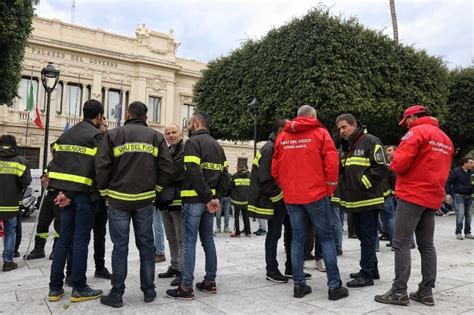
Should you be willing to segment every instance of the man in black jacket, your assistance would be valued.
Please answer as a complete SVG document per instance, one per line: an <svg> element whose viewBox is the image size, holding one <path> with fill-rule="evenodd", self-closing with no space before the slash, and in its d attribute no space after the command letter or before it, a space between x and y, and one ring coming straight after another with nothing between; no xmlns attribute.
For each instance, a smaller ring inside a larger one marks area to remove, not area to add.
<svg viewBox="0 0 474 315"><path fill-rule="evenodd" d="M248 195L250 184L250 174L247 165L237 165L237 172L232 176L229 189L231 198L231 202L234 208L234 212L235 232L230 235L230 237L240 237L240 229L239 218L241 212L244 226L244 232L246 237L251 237L251 231L249 217L247 210L248 200Z"/></svg>
<svg viewBox="0 0 474 315"><path fill-rule="evenodd" d="M181 189L183 234L183 261L182 284L176 289L166 290L167 297L187 300L194 299L193 283L195 263L197 235L199 231L200 239L205 252L206 268L206 273L203 281L196 284L197 289L214 295L217 291L215 281L217 266L217 258L213 235L213 223L214 213L219 210L219 199L225 191L225 175L227 163L223 149L209 133L210 119L207 114L198 111L189 119L188 126L190 137L184 147L184 164L185 168L183 185Z"/></svg>
<svg viewBox="0 0 474 315"><path fill-rule="evenodd" d="M102 197L107 196L109 204L109 226L111 238L114 245L112 253L112 288L109 294L101 298L102 304L117 308L123 306L122 296L125 290L125 282L127 274L127 262L130 226L130 220L134 225L135 241L140 254L140 287L144 295L144 301L148 303L154 301L156 294L154 282L155 273L154 250L154 240L152 226L152 221L156 191L160 192L170 181L174 170L174 165L163 135L159 132L148 127L146 123L147 117L147 106L141 102L134 102L129 105L127 112L127 119L124 126L110 130L105 136L99 147L96 159L97 186Z"/></svg>
<svg viewBox="0 0 474 315"><path fill-rule="evenodd" d="M17 215L19 211L19 203L22 199L24 190L29 186L32 180L30 170L24 157L18 156L15 136L9 135L2 135L0 139L0 217L3 221L5 234L3 238L4 249L3 252L3 259L4 263L2 269L3 272L17 269L18 265L13 260L16 237L16 233Z"/></svg>

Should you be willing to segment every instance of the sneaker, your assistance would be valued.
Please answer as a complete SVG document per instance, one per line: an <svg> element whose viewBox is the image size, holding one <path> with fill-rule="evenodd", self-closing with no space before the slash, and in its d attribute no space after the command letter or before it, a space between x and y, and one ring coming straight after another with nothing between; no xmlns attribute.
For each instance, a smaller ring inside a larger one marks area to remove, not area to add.
<svg viewBox="0 0 474 315"><path fill-rule="evenodd" d="M204 280L201 282L196 283L196 288L200 290L201 291L211 294L216 294L217 292L216 282L206 281L208 280Z"/></svg>
<svg viewBox="0 0 474 315"><path fill-rule="evenodd" d="M306 285L301 285L303 286L297 285L295 285L294 288L294 295L292 295L296 298L302 298L306 295L311 293L312 292L312 288L310 286Z"/></svg>
<svg viewBox="0 0 474 315"><path fill-rule="evenodd" d="M293 276L292 271L290 271L286 270L284 275L289 278L293 278ZM313 276L309 273L304 273L305 279L311 278Z"/></svg>
<svg viewBox="0 0 474 315"><path fill-rule="evenodd" d="M260 228L256 231L252 233L256 235L258 234L256 233L258 233L262 230Z"/></svg>
<svg viewBox="0 0 474 315"><path fill-rule="evenodd" d="M316 264L315 269L320 271L321 272L326 272L326 270L324 262L321 258L320 260L316 261Z"/></svg>
<svg viewBox="0 0 474 315"><path fill-rule="evenodd" d="M166 258L164 254L162 255L155 255L155 263L158 263L166 261Z"/></svg>
<svg viewBox="0 0 474 315"><path fill-rule="evenodd" d="M45 256L45 254L44 249L41 249L35 248L28 254L24 255L24 259L26 260L30 260L44 258Z"/></svg>
<svg viewBox="0 0 474 315"><path fill-rule="evenodd" d="M64 294L64 290L62 289L58 290L50 290L48 294L48 301L53 302L59 301Z"/></svg>
<svg viewBox="0 0 474 315"><path fill-rule="evenodd" d="M361 276L358 277L348 282L347 281L347 286L350 287L358 287L373 286L374 284L373 280L371 279L367 279Z"/></svg>
<svg viewBox="0 0 474 315"><path fill-rule="evenodd" d="M222 231L220 227L218 228L217 229L215 233L222 233Z"/></svg>
<svg viewBox="0 0 474 315"><path fill-rule="evenodd" d="M462 234L456 234L456 239L461 240L465 239L464 238Z"/></svg>
<svg viewBox="0 0 474 315"><path fill-rule="evenodd" d="M11 262L7 262L5 261L3 265L2 271L5 272L13 270L18 268L18 264L12 261Z"/></svg>
<svg viewBox="0 0 474 315"><path fill-rule="evenodd" d="M238 234L234 232L235 233L230 234L230 237L233 238L240 238L240 233Z"/></svg>
<svg viewBox="0 0 474 315"><path fill-rule="evenodd" d="M173 286L179 286L181 284L182 280L181 275L178 276L174 279L171 281L170 285Z"/></svg>
<svg viewBox="0 0 474 315"><path fill-rule="evenodd" d="M166 272L158 274L158 278L171 278L180 274L178 270L174 269L170 266Z"/></svg>
<svg viewBox="0 0 474 315"><path fill-rule="evenodd" d="M392 247L392 243L389 241L386 245L386 247Z"/></svg>
<svg viewBox="0 0 474 315"><path fill-rule="evenodd" d="M230 233L230 232L229 228L225 227L223 231L225 233Z"/></svg>
<svg viewBox="0 0 474 315"><path fill-rule="evenodd" d="M109 280L112 279L112 275L105 266L103 268L96 270L94 276L96 278L100 278Z"/></svg>
<svg viewBox="0 0 474 315"><path fill-rule="evenodd" d="M360 273L358 272L356 273L350 273L350 278L355 279L359 277L360 277ZM378 270L373 273L373 279L378 280L380 279L380 275L378 271Z"/></svg>
<svg viewBox="0 0 474 315"><path fill-rule="evenodd" d="M346 288L341 285L339 288L330 288L328 291L328 299L334 301L344 298L349 296L349 292L347 288Z"/></svg>
<svg viewBox="0 0 474 315"><path fill-rule="evenodd" d="M435 305L434 300L432 295L424 295L422 294L418 291L417 291L409 294L409 298L416 301L428 306L433 306Z"/></svg>
<svg viewBox="0 0 474 315"><path fill-rule="evenodd" d="M188 300L193 300L194 298L194 293L192 288L186 290L180 285L178 288L174 289L170 289L166 291L166 293L167 297L175 299Z"/></svg>
<svg viewBox="0 0 474 315"><path fill-rule="evenodd" d="M13 257L15 258L19 258L20 257L20 253L18 251L14 251L14 253Z"/></svg>
<svg viewBox="0 0 474 315"><path fill-rule="evenodd" d="M251 233L245 233L246 238L247 237L251 237Z"/></svg>
<svg viewBox="0 0 474 315"><path fill-rule="evenodd" d="M409 305L409 299L407 294L401 293L396 293L392 290L389 290L388 292L382 295L376 295L374 298L375 301L380 303L397 305L401 305L405 306Z"/></svg>
<svg viewBox="0 0 474 315"><path fill-rule="evenodd" d="M87 286L82 290L73 290L71 296L70 301L73 302L81 302L89 300L96 299L102 297L104 291L100 290L95 290Z"/></svg>
<svg viewBox="0 0 474 315"><path fill-rule="evenodd" d="M157 295L156 291L154 290L148 290L144 292L144 301L145 303L149 303L154 301Z"/></svg>
<svg viewBox="0 0 474 315"><path fill-rule="evenodd" d="M304 257L304 259L305 261L310 260L315 260L316 258L313 254L309 253L310 254L306 254Z"/></svg>
<svg viewBox="0 0 474 315"><path fill-rule="evenodd" d="M268 231L261 229L258 231L256 231L258 232L254 234L257 236L262 236L268 233L266 232Z"/></svg>
<svg viewBox="0 0 474 315"><path fill-rule="evenodd" d="M108 295L104 296L101 297L100 302L101 304L113 307L114 308L119 308L123 307L123 303L122 296L115 294L109 293Z"/></svg>
<svg viewBox="0 0 474 315"><path fill-rule="evenodd" d="M266 277L267 280L277 283L287 283L289 279L283 275L278 271L276 272L267 272Z"/></svg>
<svg viewBox="0 0 474 315"><path fill-rule="evenodd" d="M473 235L469 233L470 234L465 234L465 238L468 239L474 239L474 236Z"/></svg>

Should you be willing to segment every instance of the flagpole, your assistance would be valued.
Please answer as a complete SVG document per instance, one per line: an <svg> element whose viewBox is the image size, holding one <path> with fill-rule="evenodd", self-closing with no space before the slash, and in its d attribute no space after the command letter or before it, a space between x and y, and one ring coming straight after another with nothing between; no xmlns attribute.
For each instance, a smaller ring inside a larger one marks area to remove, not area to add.
<svg viewBox="0 0 474 315"><path fill-rule="evenodd" d="M30 79L27 86L27 120L26 125L25 142L25 146L27 146L28 137L29 125L30 112L28 109L28 101L30 89L30 86L32 83L33 76L32 78L33 72L33 66L32 64Z"/></svg>

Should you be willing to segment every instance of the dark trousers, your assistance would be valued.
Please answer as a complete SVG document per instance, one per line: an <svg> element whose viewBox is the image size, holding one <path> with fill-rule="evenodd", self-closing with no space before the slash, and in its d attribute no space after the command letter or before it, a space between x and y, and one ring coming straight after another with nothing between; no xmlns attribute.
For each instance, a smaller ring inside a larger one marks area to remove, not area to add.
<svg viewBox="0 0 474 315"><path fill-rule="evenodd" d="M291 247L292 239L292 231L291 222L287 211L286 211L283 223L284 227L284 244L286 257L285 268L285 274L286 272L287 271L292 271Z"/></svg>
<svg viewBox="0 0 474 315"><path fill-rule="evenodd" d="M392 288L398 293L407 293L407 283L410 277L411 269L411 259L410 246L412 243L413 232L416 234L416 240L421 257L421 267L422 279L419 285L419 292L425 295L432 295L432 290L435 286L437 267L437 258L435 248L433 243L435 222L434 220L435 210L426 208L400 199L399 198L396 213L394 236L392 244L395 254L395 277Z"/></svg>
<svg viewBox="0 0 474 315"><path fill-rule="evenodd" d="M20 244L21 244L22 236L22 226L21 219L21 215L20 212L17 216L17 222L15 232L16 236L15 241L15 246L14 253L18 252Z"/></svg>
<svg viewBox="0 0 474 315"><path fill-rule="evenodd" d="M44 249L47 239L49 235L49 228L54 219L55 238L59 237L60 229L60 209L56 204L55 206L54 200L57 196L57 192L48 192L43 203L42 209L40 209L35 239L35 248L40 249Z"/></svg>
<svg viewBox="0 0 474 315"><path fill-rule="evenodd" d="M378 263L375 250L378 237L378 214L379 210L371 210L358 213L352 213L352 219L354 224L355 232L360 242L361 251L360 266L361 267L360 274L367 279L373 279L373 275L377 272L378 267Z"/></svg>
<svg viewBox="0 0 474 315"><path fill-rule="evenodd" d="M235 230L235 234L239 235L240 233L239 213L242 212L242 215L244 227L244 232L245 234L249 234L251 233L249 216L248 217L247 205L238 205L234 204L234 208Z"/></svg>
<svg viewBox="0 0 474 315"><path fill-rule="evenodd" d="M355 235L356 233L353 220L353 214L349 212L348 211L347 217L348 231L348 235Z"/></svg>
<svg viewBox="0 0 474 315"><path fill-rule="evenodd" d="M99 201L97 204L97 209L95 215L95 219L93 228L94 246L94 257L96 271L105 268L105 244L106 230L107 220L108 214L107 207L104 201Z"/></svg>
<svg viewBox="0 0 474 315"><path fill-rule="evenodd" d="M281 237L282 229L286 214L286 209L285 205L282 201L274 204L274 215L272 219L268 219L268 231L266 235L265 244L265 253L266 269L268 273L278 272L277 249L278 242ZM285 240L285 245L287 242ZM286 233L286 227L285 230Z"/></svg>

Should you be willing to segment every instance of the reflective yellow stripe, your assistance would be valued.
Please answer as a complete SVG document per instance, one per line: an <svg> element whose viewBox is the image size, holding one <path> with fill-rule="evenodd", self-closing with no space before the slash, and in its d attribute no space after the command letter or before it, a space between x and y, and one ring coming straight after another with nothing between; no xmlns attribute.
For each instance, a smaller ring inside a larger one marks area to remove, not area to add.
<svg viewBox="0 0 474 315"><path fill-rule="evenodd" d="M19 210L19 206L0 206L0 212L14 212Z"/></svg>
<svg viewBox="0 0 474 315"><path fill-rule="evenodd" d="M159 152L158 148L152 145L147 143L134 142L132 143L126 143L122 145L114 147L113 149L114 157L118 157L121 156L126 153L146 153L151 154L156 157L157 157Z"/></svg>
<svg viewBox="0 0 474 315"><path fill-rule="evenodd" d="M24 173L26 169L26 165L16 162L4 161L0 161L0 174L6 174L15 175L19 177L21 177Z"/></svg>
<svg viewBox="0 0 474 315"><path fill-rule="evenodd" d="M55 179L60 180L73 182L90 186L92 186L93 182L93 180L89 178L81 176L71 174L54 172L50 172L49 174L49 178L51 179Z"/></svg>
<svg viewBox="0 0 474 315"><path fill-rule="evenodd" d="M47 239L49 235L49 234L50 233L46 232L44 233L37 233L36 236L40 237L38 238Z"/></svg>
<svg viewBox="0 0 474 315"><path fill-rule="evenodd" d="M338 198L331 198L331 201L340 203L340 205L346 208L356 208L374 205L381 204L385 203L384 202L384 197L381 197L377 198L359 201L355 202L352 202L341 200Z"/></svg>
<svg viewBox="0 0 474 315"><path fill-rule="evenodd" d="M359 157L350 157L346 159L344 159L341 161L344 167L345 166L355 165L362 166L370 166L370 160L369 158Z"/></svg>
<svg viewBox="0 0 474 315"><path fill-rule="evenodd" d="M390 193L391 195L393 191L390 189L389 189L383 193L383 196L386 197L390 195Z"/></svg>
<svg viewBox="0 0 474 315"><path fill-rule="evenodd" d="M201 161L200 157L196 156L186 155L188 156L184 156L184 163L194 163L198 165L200 165Z"/></svg>
<svg viewBox="0 0 474 315"><path fill-rule="evenodd" d="M169 206L181 206L182 204L182 200L173 200Z"/></svg>
<svg viewBox="0 0 474 315"><path fill-rule="evenodd" d="M258 167L259 167L259 162L261 158L261 156L262 156L260 151L258 151L254 159L253 160L252 164Z"/></svg>
<svg viewBox="0 0 474 315"><path fill-rule="evenodd" d="M238 205L246 205L249 203L246 201L238 201L231 199L231 203Z"/></svg>
<svg viewBox="0 0 474 315"><path fill-rule="evenodd" d="M362 182L366 188L367 189L371 188L372 186L371 182L370 181L366 176L367 175L362 175L361 180Z"/></svg>
<svg viewBox="0 0 474 315"><path fill-rule="evenodd" d="M58 234L55 230L53 233L53 237L56 238L58 238L60 236L59 233Z"/></svg>
<svg viewBox="0 0 474 315"><path fill-rule="evenodd" d="M216 163L206 162L204 162L200 164L201 168L204 169L220 171L223 171L224 167L224 165Z"/></svg>
<svg viewBox="0 0 474 315"><path fill-rule="evenodd" d="M99 188L99 194L103 197L107 196L108 194L108 189L100 190Z"/></svg>
<svg viewBox="0 0 474 315"><path fill-rule="evenodd" d="M95 156L97 151L97 148L91 148L82 146L65 144L55 144L53 149L57 152L66 152L77 153L86 155Z"/></svg>
<svg viewBox="0 0 474 315"><path fill-rule="evenodd" d="M277 202L282 199L283 199L283 194L281 191L279 194L273 197L270 197L270 200L275 203L276 202Z"/></svg>
<svg viewBox="0 0 474 315"><path fill-rule="evenodd" d="M19 201L19 205L21 208L24 204L22 200Z"/></svg>
<svg viewBox="0 0 474 315"><path fill-rule="evenodd" d="M330 201L333 202L339 203L340 202L340 198L335 197L331 197Z"/></svg>
<svg viewBox="0 0 474 315"><path fill-rule="evenodd" d="M250 184L250 179L248 178L236 178L235 180L234 178L235 185L238 186L249 186Z"/></svg>
<svg viewBox="0 0 474 315"><path fill-rule="evenodd" d="M267 215L274 215L274 209L260 208L253 205L248 205L248 211L250 211L258 214Z"/></svg>
<svg viewBox="0 0 474 315"><path fill-rule="evenodd" d="M180 194L182 198L183 197L193 197L198 196L196 190L182 190ZM214 195L216 194L216 190L215 189L211 189L211 193Z"/></svg>
<svg viewBox="0 0 474 315"><path fill-rule="evenodd" d="M108 194L108 196L114 199L122 200L127 201L137 201L151 199L155 198L156 194L154 190L141 193L132 194L128 193L123 193L113 190L109 189Z"/></svg>
<svg viewBox="0 0 474 315"><path fill-rule="evenodd" d="M163 188L162 186L157 185L156 184L155 189L157 192L161 192Z"/></svg>
<svg viewBox="0 0 474 315"><path fill-rule="evenodd" d="M225 167L223 168L228 168L229 166L228 161L224 161L223 166Z"/></svg>

